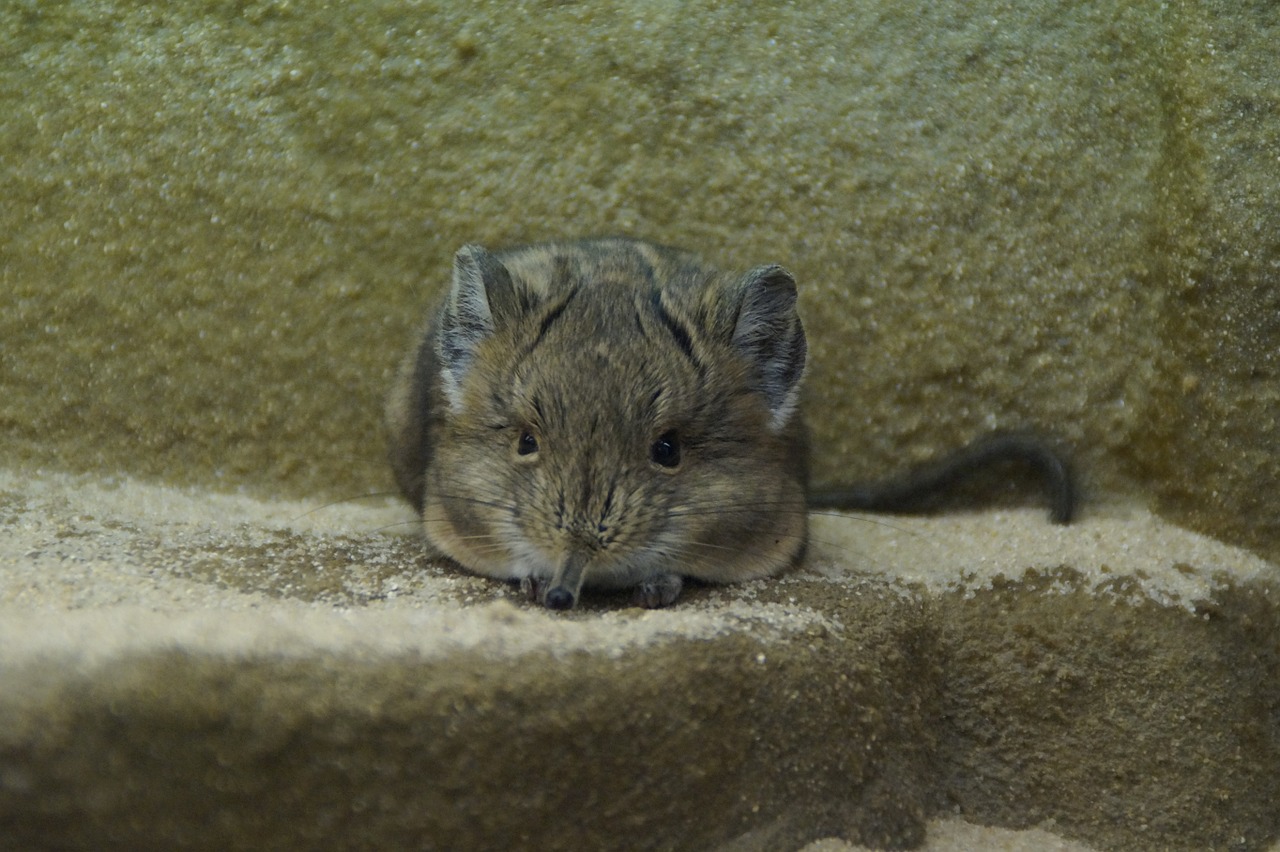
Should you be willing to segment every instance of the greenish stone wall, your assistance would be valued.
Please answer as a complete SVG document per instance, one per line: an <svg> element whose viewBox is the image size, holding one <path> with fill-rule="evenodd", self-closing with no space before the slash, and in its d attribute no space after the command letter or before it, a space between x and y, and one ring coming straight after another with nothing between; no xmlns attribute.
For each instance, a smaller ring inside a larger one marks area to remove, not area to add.
<svg viewBox="0 0 1280 852"><path fill-rule="evenodd" d="M0 9L0 464L139 474L160 480L328 499L386 489L378 411L393 365L463 242L499 244L570 235L627 233L685 246L727 266L780 261L797 273L813 348L807 404L824 482L876 476L995 429L1036 428L1075 446L1093 499L1139 496L1177 519L1277 556L1275 439L1280 249L1276 16L1267 4L940 3L814 2L763 12L751 4L555 3L86 3L7 2Z"/></svg>

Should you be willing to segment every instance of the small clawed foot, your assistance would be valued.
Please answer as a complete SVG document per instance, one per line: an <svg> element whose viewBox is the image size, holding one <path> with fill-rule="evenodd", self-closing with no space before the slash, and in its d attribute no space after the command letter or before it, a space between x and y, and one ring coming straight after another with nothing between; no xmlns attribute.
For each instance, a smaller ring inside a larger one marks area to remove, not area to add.
<svg viewBox="0 0 1280 852"><path fill-rule="evenodd" d="M525 576L520 579L520 590L527 600L540 604L544 603L548 584L546 580L530 576Z"/></svg>
<svg viewBox="0 0 1280 852"><path fill-rule="evenodd" d="M683 584L682 576L675 574L661 574L637 586L633 597L635 605L648 609L655 609L665 607L671 604L679 597Z"/></svg>

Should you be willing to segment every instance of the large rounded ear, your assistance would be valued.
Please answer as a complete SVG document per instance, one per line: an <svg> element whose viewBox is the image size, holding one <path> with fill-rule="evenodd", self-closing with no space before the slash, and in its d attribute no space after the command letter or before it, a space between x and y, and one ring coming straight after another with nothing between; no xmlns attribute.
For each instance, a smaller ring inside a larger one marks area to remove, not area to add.
<svg viewBox="0 0 1280 852"><path fill-rule="evenodd" d="M775 432L782 431L795 412L807 358L807 341L796 307L797 293L794 277L780 265L755 267L732 286L729 294L735 294L739 305L731 344L753 364L759 390L767 401L771 412L770 429Z"/></svg>
<svg viewBox="0 0 1280 852"><path fill-rule="evenodd" d="M469 245L462 248L455 254L452 284L440 318L437 341L437 353L441 367L441 387L450 405L456 409L461 405L461 384L474 359L478 345L493 334L500 325L513 319L518 307L514 283L508 271L495 256L481 246Z"/></svg>

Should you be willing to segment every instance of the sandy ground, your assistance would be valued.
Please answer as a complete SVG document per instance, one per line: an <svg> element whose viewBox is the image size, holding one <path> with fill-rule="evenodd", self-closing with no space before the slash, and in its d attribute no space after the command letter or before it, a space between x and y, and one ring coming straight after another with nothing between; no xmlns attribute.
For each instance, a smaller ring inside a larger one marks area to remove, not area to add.
<svg viewBox="0 0 1280 852"><path fill-rule="evenodd" d="M782 635L814 626L824 615L754 600L763 583L788 583L789 577L713 590L666 611L591 606L567 619L525 606L513 588L458 573L425 560L409 511L384 497L322 506L150 485L133 480L0 472L0 671L38 656L87 670L123 652L151 645L195 646L227 653L250 651L301 654L340 647L350 654L404 651L441 655L460 648L480 648L495 654L525 652L533 641L554 649L617 653L665 638L711 636L750 625ZM1068 565L1099 595L1110 594L1117 575L1136 579L1123 593L1189 609L1211 599L1224 582L1274 573L1274 566L1250 554L1168 524L1138 508L1093 511L1070 528L1051 527L1038 509L1016 510L928 518L815 517L811 559L798 575L848 585L891 577L907 597L930 592L975 593L1000 577ZM1085 849L1041 830L1005 831L943 818L931 825L928 849ZM851 847L832 841L811 845L808 852L828 852Z"/></svg>
<svg viewBox="0 0 1280 852"><path fill-rule="evenodd" d="M5 609L75 611L124 605L157 612L256 611L267 603L326 612L413 610L519 599L508 587L441 568L425 558L410 510L386 496L324 505L153 485L130 479L0 471L0 567L0 606ZM1051 526L1036 508L958 514L926 518L816 515L813 520L809 561L802 572L849 584L871 576L899 581L905 588L964 593L988 588L997 577L1019 577L1027 568L1050 570L1067 565L1104 595L1119 575L1134 578L1132 588L1162 605L1192 608L1196 601L1210 600L1222 583L1275 575L1277 567L1262 558L1166 522L1139 507L1096 507L1070 527ZM667 610L671 626L690 626L729 599L748 603L759 582L727 587L732 593L708 596L708 605ZM285 557L310 553L313 563L302 572Z"/></svg>
<svg viewBox="0 0 1280 852"><path fill-rule="evenodd" d="M959 819L938 819L930 824L925 845L921 847L921 852L1090 852L1093 847L1061 838L1046 830L1032 829L1018 831L974 825ZM807 845L802 852L860 852L864 849L838 840L824 840Z"/></svg>

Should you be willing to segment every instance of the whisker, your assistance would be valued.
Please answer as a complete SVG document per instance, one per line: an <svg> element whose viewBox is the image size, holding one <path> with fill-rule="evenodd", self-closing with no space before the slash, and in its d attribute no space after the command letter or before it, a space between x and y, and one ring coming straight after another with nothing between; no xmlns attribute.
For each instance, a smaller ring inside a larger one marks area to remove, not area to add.
<svg viewBox="0 0 1280 852"><path fill-rule="evenodd" d="M384 497L394 496L399 492L393 491L381 491L377 492L370 492L329 502L315 507L289 519L290 524L318 512L331 507L348 503L353 503L359 500L370 499Z"/></svg>
<svg viewBox="0 0 1280 852"><path fill-rule="evenodd" d="M402 521L380 526L370 530L370 533L375 533L382 532L389 529L405 526L418 526L421 522L417 519L409 521Z"/></svg>
<svg viewBox="0 0 1280 852"><path fill-rule="evenodd" d="M501 493L494 497L485 498L446 492L435 492L434 496L455 501L467 503L471 505L500 509L512 514L516 511L515 506L501 500Z"/></svg>
<svg viewBox="0 0 1280 852"><path fill-rule="evenodd" d="M677 545L682 548L702 548L708 550L726 551L736 553L741 551L741 548L735 546L715 544L710 542L698 541L695 540L691 541L681 542Z"/></svg>
<svg viewBox="0 0 1280 852"><path fill-rule="evenodd" d="M888 528L901 533L915 537L921 535L916 531L879 518L839 511L811 510L809 515L814 516L834 518L845 520L851 520Z"/></svg>
<svg viewBox="0 0 1280 852"><path fill-rule="evenodd" d="M459 541L471 542L476 541L500 541L502 537L495 533L482 533L478 534L463 536L458 536L455 538Z"/></svg>

